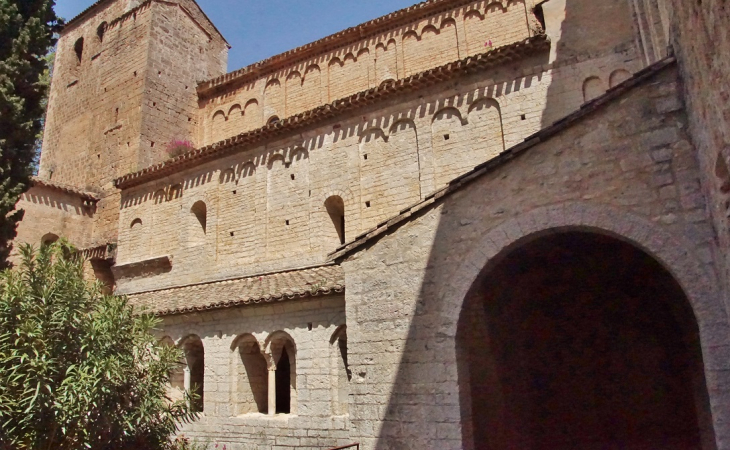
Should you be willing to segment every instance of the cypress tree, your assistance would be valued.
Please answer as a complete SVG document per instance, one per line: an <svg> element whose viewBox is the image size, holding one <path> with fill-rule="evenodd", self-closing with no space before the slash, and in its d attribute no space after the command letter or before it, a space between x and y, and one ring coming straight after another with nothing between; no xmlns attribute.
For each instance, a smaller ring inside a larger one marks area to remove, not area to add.
<svg viewBox="0 0 730 450"><path fill-rule="evenodd" d="M5 267L10 248L10 241L15 237L17 223L23 218L23 211L14 209L21 194L30 187L30 183L37 139L41 131L41 124L44 113L44 103L48 89L47 77L42 77L48 68L46 55L55 43L54 33L58 31L59 21L53 9L55 5L54 0L0 0L0 268Z"/></svg>

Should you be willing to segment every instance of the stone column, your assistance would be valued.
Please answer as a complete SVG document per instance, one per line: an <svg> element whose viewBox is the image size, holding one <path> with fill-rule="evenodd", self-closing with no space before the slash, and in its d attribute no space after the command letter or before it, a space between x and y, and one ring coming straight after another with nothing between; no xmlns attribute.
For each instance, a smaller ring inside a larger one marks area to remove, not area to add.
<svg viewBox="0 0 730 450"><path fill-rule="evenodd" d="M190 394L191 390L191 374L189 366L186 365L183 370L184 374L184 390L186 394ZM189 399L187 399L188 407L192 406L190 403Z"/></svg>
<svg viewBox="0 0 730 450"><path fill-rule="evenodd" d="M268 375L268 415L273 416L276 412L276 365L269 366Z"/></svg>

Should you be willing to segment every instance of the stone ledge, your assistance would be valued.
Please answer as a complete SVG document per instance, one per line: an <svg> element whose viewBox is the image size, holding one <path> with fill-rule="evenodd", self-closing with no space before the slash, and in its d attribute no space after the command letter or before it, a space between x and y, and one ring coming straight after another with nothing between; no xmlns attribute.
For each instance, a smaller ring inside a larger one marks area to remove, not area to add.
<svg viewBox="0 0 730 450"><path fill-rule="evenodd" d="M155 257L142 260L123 264L112 267L112 271L116 279L148 277L154 276L164 272L169 272L172 267L172 255L166 255L164 256Z"/></svg>

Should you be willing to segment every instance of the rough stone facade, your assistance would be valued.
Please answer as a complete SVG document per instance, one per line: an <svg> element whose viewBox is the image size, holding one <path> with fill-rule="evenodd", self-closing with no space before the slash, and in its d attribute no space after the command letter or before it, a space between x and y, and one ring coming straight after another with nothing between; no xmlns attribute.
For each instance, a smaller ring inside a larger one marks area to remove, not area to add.
<svg viewBox="0 0 730 450"><path fill-rule="evenodd" d="M60 38L39 177L18 205L27 211L16 242L40 243L64 236L85 251L91 273L137 305L164 318L160 340L185 350L184 370L172 375L172 388L198 391L201 420L181 430L188 436L232 449L319 449L359 442L364 449L728 448L728 355L727 290L729 162L727 132L727 18L720 0L686 7L667 0L565 0L533 1L429 0L225 75L227 43L193 0L101 0L70 22ZM194 148L178 157L165 151L176 140L189 141Z"/></svg>

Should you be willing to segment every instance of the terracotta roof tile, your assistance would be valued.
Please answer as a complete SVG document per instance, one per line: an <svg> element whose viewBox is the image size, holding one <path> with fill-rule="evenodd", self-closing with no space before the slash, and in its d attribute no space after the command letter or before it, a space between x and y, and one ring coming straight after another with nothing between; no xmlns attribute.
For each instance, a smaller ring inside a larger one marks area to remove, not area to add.
<svg viewBox="0 0 730 450"><path fill-rule="evenodd" d="M340 265L327 265L311 268L286 271L264 275L171 288L128 295L130 302L137 307L143 308L160 316L179 314L238 306L283 301L344 292L344 273Z"/></svg>
<svg viewBox="0 0 730 450"><path fill-rule="evenodd" d="M383 98L406 93L426 87L467 74L471 74L528 55L549 49L550 43L545 35L541 34L515 43L493 49L485 53L473 56L413 75L407 78L367 90L265 126L192 151L167 161L124 176L116 179L114 183L117 188L124 189L171 174L190 166L225 156L239 149L242 145L251 146L278 137L287 132L310 126L352 110L369 106Z"/></svg>
<svg viewBox="0 0 730 450"><path fill-rule="evenodd" d="M73 186L37 177L32 177L31 179L34 186L40 186L60 191L80 197L82 199L97 203L101 198L98 194L91 192L82 190Z"/></svg>
<svg viewBox="0 0 730 450"><path fill-rule="evenodd" d="M207 96L212 92L236 83L243 83L297 62L367 38L382 32L414 21L419 18L455 8L473 2L473 0L427 0L346 29L318 40L274 56L227 74L203 82L198 85L198 93L202 96Z"/></svg>
<svg viewBox="0 0 730 450"><path fill-rule="evenodd" d="M676 60L672 55L636 73L632 77L610 89L603 95L585 103L577 110L528 137L522 142L502 152L496 157L477 166L472 170L455 178L449 182L447 186L427 195L424 199L403 210L398 214L356 237L353 241L345 243L329 256L331 262L340 262L349 255L374 242L379 238L395 230L415 217L417 213L430 207L438 205L441 200L459 190L485 174L490 172L510 161L520 154L549 139L556 134L565 129L584 117L617 99L624 93L639 85L644 81L670 65L675 64Z"/></svg>

